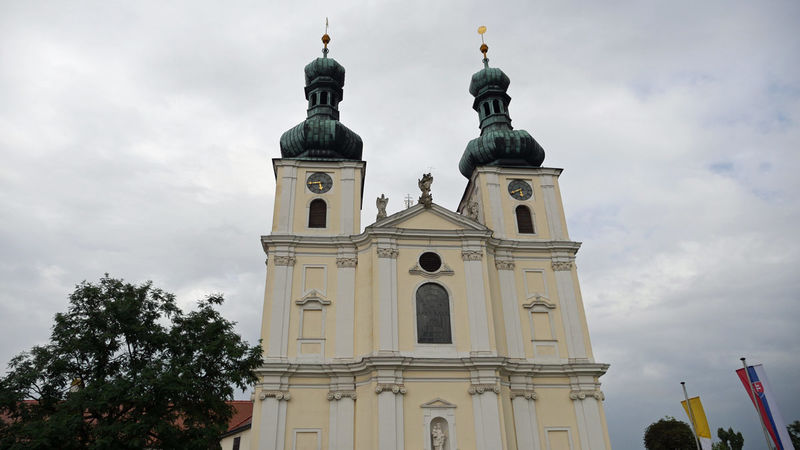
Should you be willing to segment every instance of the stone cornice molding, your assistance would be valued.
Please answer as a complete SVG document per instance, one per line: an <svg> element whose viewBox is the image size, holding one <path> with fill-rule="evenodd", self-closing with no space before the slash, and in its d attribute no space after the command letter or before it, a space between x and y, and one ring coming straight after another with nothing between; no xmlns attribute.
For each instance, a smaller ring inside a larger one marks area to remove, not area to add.
<svg viewBox="0 0 800 450"><path fill-rule="evenodd" d="M496 370L505 375L520 375L536 377L575 376L584 376L599 377L605 374L610 365L590 362L576 362L545 364L523 359L489 356L475 356L459 358L450 358L395 356L381 356L372 354L347 362L332 360L326 363L300 362L295 360L284 362L270 363L255 370L256 376L296 376L317 377L323 374L330 374L354 376L367 374L378 369L392 369L401 371L412 370L438 370L459 371L475 369L485 369Z"/></svg>
<svg viewBox="0 0 800 450"><path fill-rule="evenodd" d="M486 392L493 392L496 394L500 394L500 386L496 384L472 384L467 391L471 395L477 395L482 394Z"/></svg>
<svg viewBox="0 0 800 450"><path fill-rule="evenodd" d="M406 387L402 384L387 384L381 383L376 386L375 390L376 394L379 394L386 391L393 392L391 393L395 394L403 395L407 393Z"/></svg>
<svg viewBox="0 0 800 450"><path fill-rule="evenodd" d="M358 258L356 257L337 257L336 262L337 267L342 268L353 268L357 266Z"/></svg>
<svg viewBox="0 0 800 450"><path fill-rule="evenodd" d="M296 258L293 256L274 256L273 259L275 265L278 266L294 266L296 262Z"/></svg>
<svg viewBox="0 0 800 450"><path fill-rule="evenodd" d="M268 398L273 397L277 400L282 401L289 401L291 398L289 391L270 390L268 391L261 391L259 398L262 401Z"/></svg>
<svg viewBox="0 0 800 450"><path fill-rule="evenodd" d="M393 259L398 257L399 253L398 249L392 248L386 248L378 247L377 250L377 254L378 258L391 258Z"/></svg>
<svg viewBox="0 0 800 450"><path fill-rule="evenodd" d="M310 302L315 302L326 306L331 304L331 301L325 298L320 292L315 289L313 289L300 299L295 300L295 303L302 306Z"/></svg>
<svg viewBox="0 0 800 450"><path fill-rule="evenodd" d="M463 261L480 261L483 256L483 252L479 250L462 250L461 254Z"/></svg>
<svg viewBox="0 0 800 450"><path fill-rule="evenodd" d="M328 392L327 397L328 401L337 401L343 398L349 398L356 401L357 395L355 390L333 390Z"/></svg>
<svg viewBox="0 0 800 450"><path fill-rule="evenodd" d="M555 309L556 305L547 301L550 298L537 294L531 302L521 305L527 309L531 309L537 306L542 306L549 309Z"/></svg>
<svg viewBox="0 0 800 450"><path fill-rule="evenodd" d="M572 261L553 261L552 264L552 269L555 271L571 271L574 266L574 262Z"/></svg>
<svg viewBox="0 0 800 450"><path fill-rule="evenodd" d="M528 400L536 400L537 398L536 393L531 389L512 389L510 392L510 397L512 400L517 397L522 397Z"/></svg>
<svg viewBox="0 0 800 450"><path fill-rule="evenodd" d="M428 278L437 278L440 276L449 276L454 275L455 272L445 263L443 261L441 268L435 272L428 272L422 269L417 262L410 270L409 268L409 273L413 275L419 275Z"/></svg>
<svg viewBox="0 0 800 450"><path fill-rule="evenodd" d="M495 262L495 267L499 270L514 270L515 266L515 262L513 260L507 259L496 259Z"/></svg>
<svg viewBox="0 0 800 450"><path fill-rule="evenodd" d="M598 389L593 390L572 390L569 395L571 400L583 400L589 397L591 397L599 401L603 401L605 398L603 392Z"/></svg>

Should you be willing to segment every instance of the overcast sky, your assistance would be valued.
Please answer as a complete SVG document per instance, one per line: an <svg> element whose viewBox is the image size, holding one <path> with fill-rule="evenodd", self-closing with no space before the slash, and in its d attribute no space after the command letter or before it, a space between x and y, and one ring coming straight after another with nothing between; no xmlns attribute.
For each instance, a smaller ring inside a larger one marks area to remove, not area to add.
<svg viewBox="0 0 800 450"><path fill-rule="evenodd" d="M418 195L416 179L432 170L434 202L454 210L466 184L456 167L466 143L480 133L467 88L472 73L482 68L477 27L486 24L490 63L510 75L511 114L515 127L528 130L546 150L545 166L565 168L560 180L571 239L583 242L577 263L596 360L612 364L602 380L611 441L616 450L641 449L644 427L667 414L682 418L680 381L686 381L691 395L701 395L711 426L743 430L746 450L765 446L754 411L734 372L741 356L765 366L787 422L800 419L800 276L800 201L800 5L796 2L518 2L414 1L353 4L343 1L280 7L266 2L35 2L3 0L0 9L0 365L21 351L47 341L54 314L66 309L68 295L81 280L96 280L105 273L137 282L148 280L176 294L185 308L210 291L225 293L224 313L250 342L258 339L265 273L259 236L270 231L275 183L270 161L279 155L279 135L304 119L303 66L320 55L325 16L330 17L331 54L348 70L340 120L363 138L367 168L362 227L375 221L374 198L385 192L390 213L400 210L405 194Z"/></svg>

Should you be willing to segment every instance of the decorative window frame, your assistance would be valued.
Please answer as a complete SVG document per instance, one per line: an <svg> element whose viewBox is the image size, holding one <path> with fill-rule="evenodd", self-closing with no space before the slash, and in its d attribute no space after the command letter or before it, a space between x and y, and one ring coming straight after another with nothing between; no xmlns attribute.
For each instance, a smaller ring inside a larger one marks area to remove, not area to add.
<svg viewBox="0 0 800 450"><path fill-rule="evenodd" d="M513 214L515 229L517 234L523 236L528 237L539 236L539 227L537 226L536 217L532 204L527 204L530 202L532 203L534 197L532 193L531 198L526 200L520 200L514 199L515 203L513 206ZM524 233L520 232L519 227L519 222L517 216L517 208L521 206L525 206L528 210L530 214L531 218L531 222L533 227L533 233Z"/></svg>
<svg viewBox="0 0 800 450"><path fill-rule="evenodd" d="M317 291L318 295L325 296L327 293L328 269L327 265L323 264L304 264L302 267L302 275L301 286L303 290L304 297L303 298L313 291ZM323 268L323 286L319 289L313 288L306 290L306 268Z"/></svg>
<svg viewBox="0 0 800 450"><path fill-rule="evenodd" d="M330 230L330 213L331 209L328 201L324 197L315 196L319 194L313 194L316 195L308 199L305 206L305 230L310 232L326 230ZM322 200L325 204L325 227L309 227L310 213L310 207L311 203L316 200ZM333 186L332 189L325 194L329 194L333 190Z"/></svg>
<svg viewBox="0 0 800 450"><path fill-rule="evenodd" d="M312 432L317 434L317 450L321 450L322 440L322 430L318 428L294 428L292 435L292 450L296 450L297 442L297 434L300 433L312 433Z"/></svg>
<svg viewBox="0 0 800 450"><path fill-rule="evenodd" d="M567 433L569 445L569 450L574 450L574 445L572 435L570 427L544 427L544 431L546 443L546 450L561 450L559 449L552 449L550 441L550 436L549 432L554 431L566 431Z"/></svg>
<svg viewBox="0 0 800 450"><path fill-rule="evenodd" d="M431 444L431 422L438 418L442 418L447 422L448 432L448 446L450 450L458 450L455 417L455 410L457 406L440 398L436 398L419 406L423 409L423 441L425 450L433 450Z"/></svg>
<svg viewBox="0 0 800 450"><path fill-rule="evenodd" d="M419 275L427 278L434 279L443 276L451 276L455 273L450 266L446 264L445 260L438 251L431 249L425 249L419 252L415 260L415 264L409 269L409 273L413 275ZM434 272L429 272L425 270L420 266L419 261L423 253L433 253L440 257L441 264L440 268Z"/></svg>
<svg viewBox="0 0 800 450"><path fill-rule="evenodd" d="M454 298L450 289L444 284L438 281L423 280L416 285L412 291L411 297L415 351L416 356L437 357L458 357L456 345L456 338L454 322ZM448 296L448 301L450 316L451 343L419 343L418 338L417 313L417 308L416 295L419 288L423 285L428 283L437 284L444 288Z"/></svg>
<svg viewBox="0 0 800 450"><path fill-rule="evenodd" d="M300 299L295 300L295 304L299 306L299 317L296 355L298 360L307 360L318 361L324 359L325 351L326 321L327 307L332 303L327 299L316 289L311 289L305 296ZM306 311L321 311L321 328L319 337L303 337L304 316ZM303 344L313 344L316 343L320 344L320 353L303 353L302 348Z"/></svg>
<svg viewBox="0 0 800 450"><path fill-rule="evenodd" d="M555 304L549 302L547 297L537 295L532 302L523 304L523 308L528 310L529 325L531 342L533 348L534 358L549 359L559 360L559 353L557 335L555 327L556 323L553 312L556 308ZM546 313L549 323L550 335L550 339L536 339L536 332L534 322L534 313ZM540 347L544 347L553 349L553 355L541 356L538 350Z"/></svg>
<svg viewBox="0 0 800 450"><path fill-rule="evenodd" d="M549 299L549 288L546 275L547 273L545 269L523 269L522 273L524 285L525 289L526 299L534 299L538 297ZM535 291L531 291L529 288L527 278L527 273L532 272L541 273L544 286L544 292Z"/></svg>

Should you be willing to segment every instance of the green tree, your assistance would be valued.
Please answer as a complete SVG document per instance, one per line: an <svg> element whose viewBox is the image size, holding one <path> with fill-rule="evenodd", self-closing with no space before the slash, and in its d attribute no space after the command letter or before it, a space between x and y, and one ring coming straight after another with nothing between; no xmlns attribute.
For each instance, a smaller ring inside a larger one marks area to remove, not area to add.
<svg viewBox="0 0 800 450"><path fill-rule="evenodd" d="M660 420L651 424L646 428L644 436L644 445L647 450L696 450L696 442L692 431L689 425L672 417L668 416Z"/></svg>
<svg viewBox="0 0 800 450"><path fill-rule="evenodd" d="M737 432L730 428L727 431L722 428L718 428L717 433L718 437L720 440L720 445L719 450L742 450L744 442L741 432Z"/></svg>
<svg viewBox="0 0 800 450"><path fill-rule="evenodd" d="M67 312L56 315L49 344L34 347L12 359L5 377L0 378L0 414L8 418L0 421L0 449L131 449L154 448L185 449L218 448L220 436L233 412L226 401L233 398L234 386L244 389L256 381L253 370L262 364L261 346L250 346L233 330L234 323L223 318L214 308L224 302L221 295L213 295L199 301L195 310L185 314L176 304L174 295L153 287L151 281L136 286L105 275L97 284L81 282L70 296Z"/></svg>
<svg viewBox="0 0 800 450"><path fill-rule="evenodd" d="M800 450L800 421L796 420L787 427L793 445L796 449Z"/></svg>

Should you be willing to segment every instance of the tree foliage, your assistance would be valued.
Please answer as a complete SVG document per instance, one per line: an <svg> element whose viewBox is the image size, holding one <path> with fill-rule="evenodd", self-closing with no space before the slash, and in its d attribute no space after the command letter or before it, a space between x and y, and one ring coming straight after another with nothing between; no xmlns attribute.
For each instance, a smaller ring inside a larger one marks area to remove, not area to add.
<svg viewBox="0 0 800 450"><path fill-rule="evenodd" d="M720 440L720 442L714 445L716 446L714 450L742 450L744 442L741 432L737 432L730 428L727 431L722 428L718 428L717 435Z"/></svg>
<svg viewBox="0 0 800 450"><path fill-rule="evenodd" d="M647 450L696 450L695 438L689 425L672 417L667 416L651 424L646 428L644 436L644 445Z"/></svg>
<svg viewBox="0 0 800 450"><path fill-rule="evenodd" d="M174 295L153 287L151 282L136 285L105 276L96 284L85 282L79 284L71 295L67 312L56 314L50 342L12 358L6 376L0 379L0 415L6 414L6 420L0 420L0 449L65 449L218 448L219 436L225 429L233 411L226 401L233 399L234 386L244 389L256 381L253 370L262 364L260 346L250 346L235 333L233 323L223 318L214 308L224 302L221 295L213 295L199 301L195 310L185 313L177 306Z"/></svg>
<svg viewBox="0 0 800 450"><path fill-rule="evenodd" d="M800 450L800 421L796 420L787 427L793 445L796 449Z"/></svg>

